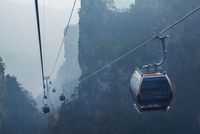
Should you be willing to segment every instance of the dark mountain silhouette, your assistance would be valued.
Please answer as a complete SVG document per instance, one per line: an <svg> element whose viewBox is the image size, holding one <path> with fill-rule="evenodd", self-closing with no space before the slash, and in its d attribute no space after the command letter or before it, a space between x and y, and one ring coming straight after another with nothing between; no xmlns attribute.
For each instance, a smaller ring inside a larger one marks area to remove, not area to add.
<svg viewBox="0 0 200 134"><path fill-rule="evenodd" d="M22 85L18 82L16 77L8 75L5 76L4 71L5 67L3 62L0 57L0 87L1 97L0 102L1 106L0 111L0 133L3 134L20 134L24 133L29 134L40 134L43 130L43 129L45 122L45 118L39 112L36 108L36 103L30 93L22 87Z"/></svg>
<svg viewBox="0 0 200 134"><path fill-rule="evenodd" d="M157 133L168 134L174 134L178 133L185 134L191 133L198 134L200 129L199 121L200 99L199 97L200 93L199 86L200 63L198 59L200 53L199 38L200 33L199 29L200 15L196 13L191 17L167 33L171 36L167 44L168 53L167 60L163 66L168 72L173 84L175 95L172 105L171 111L167 112L152 112L143 114L139 114L134 110L132 101L130 97L128 89L129 83L129 79L132 73L137 66L141 67L144 64L155 62L160 59L161 51L157 42L152 42L150 46L143 48L132 54L88 80L80 84L76 91L66 103L62 105L58 113L52 115L49 119L50 120L49 133L54 134L63 134L67 133L78 134L134 134L153 134ZM107 8L107 3L103 0L82 0L81 3L79 29L79 63L81 68L82 74L80 79L87 76L118 57L135 47L141 42L147 39L184 15L199 4L199 0L186 1L188 0L174 0L170 1L162 0L137 0L136 5L132 5L129 11L123 12L112 11ZM56 114L58 118L53 118Z"/></svg>

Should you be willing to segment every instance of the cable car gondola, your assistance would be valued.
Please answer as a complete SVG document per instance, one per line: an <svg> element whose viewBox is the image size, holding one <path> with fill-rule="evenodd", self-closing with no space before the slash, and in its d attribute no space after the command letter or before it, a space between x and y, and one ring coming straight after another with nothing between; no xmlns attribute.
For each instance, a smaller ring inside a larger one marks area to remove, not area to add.
<svg viewBox="0 0 200 134"><path fill-rule="evenodd" d="M43 99L47 99L47 95L45 95L44 94Z"/></svg>
<svg viewBox="0 0 200 134"><path fill-rule="evenodd" d="M64 94L62 93L59 98L61 102L62 101L65 101L66 98Z"/></svg>
<svg viewBox="0 0 200 134"><path fill-rule="evenodd" d="M159 36L159 38L158 39L162 41L162 44L164 52L164 57L159 64L151 64L143 66L141 69L137 68L131 77L130 82L130 88L131 97L133 98L134 102L134 106L138 112L151 111L158 110L165 111L169 110L170 102L172 101L173 95L172 87L171 82L168 76L166 71L161 68L160 65L164 62L165 58L166 51L165 48L165 40L166 36Z"/></svg>
<svg viewBox="0 0 200 134"><path fill-rule="evenodd" d="M54 87L52 91L54 94L56 91L56 89Z"/></svg>
<svg viewBox="0 0 200 134"><path fill-rule="evenodd" d="M43 113L46 114L50 113L50 108L46 103L43 108Z"/></svg>
<svg viewBox="0 0 200 134"><path fill-rule="evenodd" d="M156 72L153 68L153 70L149 70L149 67L145 67L141 69L137 68L133 74L130 81L130 89L131 95L135 102L134 106L139 112L157 110L168 110L169 108L169 106L173 96L172 87L170 80L168 77L167 73L161 68L156 69Z"/></svg>

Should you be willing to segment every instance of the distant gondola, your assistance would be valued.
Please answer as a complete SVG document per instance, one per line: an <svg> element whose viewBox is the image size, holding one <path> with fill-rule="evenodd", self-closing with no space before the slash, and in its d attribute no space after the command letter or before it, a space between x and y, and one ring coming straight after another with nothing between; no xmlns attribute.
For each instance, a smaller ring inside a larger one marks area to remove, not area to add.
<svg viewBox="0 0 200 134"><path fill-rule="evenodd" d="M43 95L45 96L42 98L47 99L47 95Z"/></svg>
<svg viewBox="0 0 200 134"><path fill-rule="evenodd" d="M66 98L64 94L61 94L59 98L61 102L62 101L65 101Z"/></svg>
<svg viewBox="0 0 200 134"><path fill-rule="evenodd" d="M56 91L56 89L54 87L52 91L54 94Z"/></svg>
<svg viewBox="0 0 200 134"><path fill-rule="evenodd" d="M50 108L46 103L43 108L43 113L46 114L50 113Z"/></svg>

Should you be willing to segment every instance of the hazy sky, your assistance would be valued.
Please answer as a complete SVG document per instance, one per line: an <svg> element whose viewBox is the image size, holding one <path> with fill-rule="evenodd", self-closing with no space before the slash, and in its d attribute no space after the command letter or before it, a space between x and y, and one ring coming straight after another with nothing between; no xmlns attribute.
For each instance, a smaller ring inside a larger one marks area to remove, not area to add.
<svg viewBox="0 0 200 134"><path fill-rule="evenodd" d="M0 55L3 59L6 64L6 73L14 75L18 78L18 80L27 90L31 91L34 95L38 95L42 92L41 85L41 73L39 57L38 41L36 27L35 13L34 4L34 0L0 0L0 19L1 17L0 26ZM45 24L45 29L46 36L42 36L45 41L44 45L45 66L46 74L48 74L51 70L63 36L63 31L66 25L72 5L74 0L44 0L44 9L43 6L43 0L39 0L40 9L41 23L42 34L44 35L43 29ZM77 24L79 19L77 12L80 7L79 0L75 10L72 20L72 24ZM59 65L61 65L63 61L63 51L61 57L59 60L59 64L56 70L58 69ZM45 23L42 22L45 18ZM44 10L45 17L43 15Z"/></svg>
<svg viewBox="0 0 200 134"><path fill-rule="evenodd" d="M28 90L32 92L34 96L42 93L41 73L39 55L38 41L36 27L35 9L34 4L34 0L0 0L0 19L1 17L0 26L0 57L2 57L6 65L6 72L17 77L19 82ZM39 0L41 27L42 32L43 46L46 75L50 73L58 51L63 35L63 31L66 25L69 15L69 13L72 7L74 0ZM116 6L121 8L129 6L134 0L115 0ZM72 24L77 24L79 20L78 13L80 6L80 0L77 0L78 2L76 6L74 14L72 18ZM56 71L62 63L64 59L63 56L63 52L62 52ZM54 76L55 79L55 73Z"/></svg>
<svg viewBox="0 0 200 134"><path fill-rule="evenodd" d="M52 8L58 10L63 10L70 9L72 4L74 0L39 0L37 1L41 4L39 5L43 5L44 2L46 8ZM10 2L18 4L27 5L32 5L34 2L34 0L2 0L0 1Z"/></svg>
<svg viewBox="0 0 200 134"><path fill-rule="evenodd" d="M120 9L126 8L130 8L128 7L132 4L135 4L135 0L114 0L115 4L116 7Z"/></svg>

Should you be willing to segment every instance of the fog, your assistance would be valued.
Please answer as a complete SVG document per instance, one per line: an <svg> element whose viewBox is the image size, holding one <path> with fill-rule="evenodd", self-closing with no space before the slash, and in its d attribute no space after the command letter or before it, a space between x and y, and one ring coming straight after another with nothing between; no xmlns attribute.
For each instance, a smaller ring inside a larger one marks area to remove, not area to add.
<svg viewBox="0 0 200 134"><path fill-rule="evenodd" d="M114 0L115 4L115 6L119 9L130 8L128 7L132 4L135 4L135 0Z"/></svg>
<svg viewBox="0 0 200 134"><path fill-rule="evenodd" d="M35 12L34 0L0 0L0 15L1 19L0 24L0 134L148 134L199 134L200 126L200 89L199 91L200 84L199 79L200 69L200 37L199 23L200 21L200 0L171 0L173 1L162 0L78 0L67 35L64 39L64 44L59 60L52 78L53 82L46 86L43 93L38 37ZM45 75L50 74L59 49L74 0L38 0L39 4L41 32ZM161 66L156 63L163 57L163 52L165 57Z"/></svg>
<svg viewBox="0 0 200 134"><path fill-rule="evenodd" d="M6 65L6 72L16 76L20 82L25 88L33 93L33 95L37 95L42 92L41 85L41 73L39 57L38 40L37 36L35 14L34 1L16 0L0 0L0 17L3 18L0 22L0 30L1 28L0 37L0 54L4 61ZM69 13L72 7L73 0L67 1L68 2L62 1L57 2L54 0L45 1L44 9L42 3L40 3L40 9L41 23L42 35L44 35L44 25L43 21L45 18L45 36L43 36L43 41L45 41L43 45L45 68L47 76L51 70L63 36L63 31L69 16ZM79 4L77 4L71 23L72 24L78 23L78 14ZM63 50L57 67L55 74L63 61Z"/></svg>

